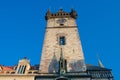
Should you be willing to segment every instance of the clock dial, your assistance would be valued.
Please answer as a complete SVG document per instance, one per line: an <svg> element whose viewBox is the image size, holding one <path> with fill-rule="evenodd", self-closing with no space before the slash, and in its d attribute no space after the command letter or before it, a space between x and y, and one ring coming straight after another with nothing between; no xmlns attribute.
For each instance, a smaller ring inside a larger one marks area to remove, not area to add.
<svg viewBox="0 0 120 80"><path fill-rule="evenodd" d="M67 20L63 18L60 19L59 20L58 18L57 23L62 24L66 22Z"/></svg>

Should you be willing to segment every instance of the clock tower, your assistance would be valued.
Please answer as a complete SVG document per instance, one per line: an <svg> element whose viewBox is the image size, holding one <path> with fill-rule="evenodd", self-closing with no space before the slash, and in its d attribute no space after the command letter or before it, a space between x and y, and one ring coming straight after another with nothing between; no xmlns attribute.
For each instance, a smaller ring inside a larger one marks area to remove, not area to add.
<svg viewBox="0 0 120 80"><path fill-rule="evenodd" d="M46 31L44 39L44 43L43 45L41 58L40 67L40 72L47 73L57 73L59 70L59 61L61 58L61 51L62 53L62 57L65 61L65 72L73 72L86 71L86 66L84 61L84 57L82 49L82 47L80 39L76 22L77 16L76 12L73 8L71 11L72 12L64 12L61 8L59 11L55 13L51 13L51 12L49 9L45 17L47 22Z"/></svg>

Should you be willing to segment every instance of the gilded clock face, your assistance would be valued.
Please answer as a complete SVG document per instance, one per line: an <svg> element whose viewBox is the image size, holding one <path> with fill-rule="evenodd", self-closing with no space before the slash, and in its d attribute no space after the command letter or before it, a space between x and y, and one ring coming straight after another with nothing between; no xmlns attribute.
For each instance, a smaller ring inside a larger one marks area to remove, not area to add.
<svg viewBox="0 0 120 80"><path fill-rule="evenodd" d="M56 21L58 24L62 24L66 22L67 20L63 18L61 18Z"/></svg>

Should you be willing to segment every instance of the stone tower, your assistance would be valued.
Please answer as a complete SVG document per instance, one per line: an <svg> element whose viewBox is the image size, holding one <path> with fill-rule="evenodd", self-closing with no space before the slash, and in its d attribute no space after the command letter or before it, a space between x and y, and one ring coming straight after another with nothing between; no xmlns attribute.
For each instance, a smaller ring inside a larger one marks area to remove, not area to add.
<svg viewBox="0 0 120 80"><path fill-rule="evenodd" d="M42 80L114 80L114 76L112 74L112 69L105 68L102 63L100 59L98 57L98 62L99 66L95 66L90 64L85 64L84 59L83 53L78 31L76 23L77 14L76 14L75 10L72 9L71 12L65 12L61 9L56 13L51 13L49 9L47 13L46 14L46 18L45 16L47 23L45 36L42 53L40 67L38 63L38 65L31 66L30 63L30 62L26 57L18 62L18 64L14 66L6 66L0 65L0 80Z"/></svg>
<svg viewBox="0 0 120 80"><path fill-rule="evenodd" d="M51 12L49 9L45 17L47 22L46 31L44 39L44 43L43 44L41 60L40 65L40 71L43 73L55 73L59 71L59 62L61 50L62 47L62 55L63 57L66 61L66 71L69 72L74 72L85 71L86 69L85 63L84 61L84 57L82 49L82 47L80 39L76 22L77 15L75 10L73 9L72 8L71 12L64 12L61 8L59 11L55 13L51 13Z"/></svg>

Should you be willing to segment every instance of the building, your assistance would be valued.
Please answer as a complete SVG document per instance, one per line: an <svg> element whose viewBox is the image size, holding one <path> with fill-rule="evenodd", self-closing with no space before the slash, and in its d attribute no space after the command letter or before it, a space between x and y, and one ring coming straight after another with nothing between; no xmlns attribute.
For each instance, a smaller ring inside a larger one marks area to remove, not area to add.
<svg viewBox="0 0 120 80"><path fill-rule="evenodd" d="M78 30L77 26L78 27L76 23L77 15L76 11L73 9L72 8L71 12L65 12L61 9L56 13L52 13L49 9L47 12L45 18L47 22L46 31L43 45L42 54L40 62L40 65L31 66L30 63L30 61L26 58L19 60L19 61L18 65L9 67L7 66L0 66L0 80L42 80L114 80L113 76L111 72L113 70L105 68L100 60L98 59L99 66L95 66L88 64L85 63L84 59L84 55L82 49L82 47Z"/></svg>

